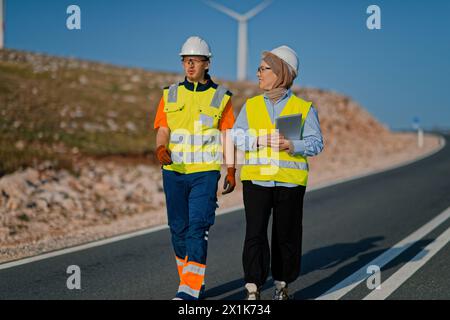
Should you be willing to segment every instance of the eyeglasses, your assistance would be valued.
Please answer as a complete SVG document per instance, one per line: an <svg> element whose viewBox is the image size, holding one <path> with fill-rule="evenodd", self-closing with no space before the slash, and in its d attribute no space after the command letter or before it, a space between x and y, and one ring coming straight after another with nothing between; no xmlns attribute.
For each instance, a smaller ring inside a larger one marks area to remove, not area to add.
<svg viewBox="0 0 450 320"><path fill-rule="evenodd" d="M259 68L258 66L257 72L260 73L261 73L266 70L270 70L273 68L260 66Z"/></svg>
<svg viewBox="0 0 450 320"><path fill-rule="evenodd" d="M188 58L184 58L181 60L183 64L188 65L192 65L190 64L197 65L198 65L202 63L203 62L209 61L206 59L198 59Z"/></svg>

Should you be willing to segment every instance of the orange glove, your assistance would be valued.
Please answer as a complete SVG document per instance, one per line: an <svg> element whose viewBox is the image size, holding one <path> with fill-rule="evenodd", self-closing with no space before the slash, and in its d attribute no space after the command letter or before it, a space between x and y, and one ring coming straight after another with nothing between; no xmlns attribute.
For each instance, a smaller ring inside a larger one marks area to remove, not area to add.
<svg viewBox="0 0 450 320"><path fill-rule="evenodd" d="M172 164L171 153L165 146L162 145L157 148L156 153L158 160L159 161L161 165L168 165Z"/></svg>
<svg viewBox="0 0 450 320"><path fill-rule="evenodd" d="M234 189L236 185L235 175L236 171L237 170L233 167L229 167L228 169L227 167L227 176L225 177L224 184L224 191L221 193L224 195L232 192Z"/></svg>

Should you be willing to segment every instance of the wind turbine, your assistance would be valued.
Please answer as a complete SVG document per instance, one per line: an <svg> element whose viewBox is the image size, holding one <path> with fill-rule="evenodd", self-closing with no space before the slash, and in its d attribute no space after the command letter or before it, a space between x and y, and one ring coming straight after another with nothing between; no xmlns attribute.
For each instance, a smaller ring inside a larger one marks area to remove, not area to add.
<svg viewBox="0 0 450 320"><path fill-rule="evenodd" d="M239 25L238 30L237 62L237 81L243 81L247 79L247 70L248 48L248 30L247 25L249 20L255 16L267 7L273 0L267 0L261 3L246 13L244 14L240 14L222 5L208 0L203 0L206 4L238 21Z"/></svg>
<svg viewBox="0 0 450 320"><path fill-rule="evenodd" d="M4 13L5 15L4 8L4 0L0 0L0 49L3 49L4 47Z"/></svg>

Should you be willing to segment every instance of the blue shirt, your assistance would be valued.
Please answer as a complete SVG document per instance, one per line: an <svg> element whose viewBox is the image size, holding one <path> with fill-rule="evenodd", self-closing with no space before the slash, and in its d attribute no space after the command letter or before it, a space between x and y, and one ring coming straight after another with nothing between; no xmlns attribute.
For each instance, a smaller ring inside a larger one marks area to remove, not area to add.
<svg viewBox="0 0 450 320"><path fill-rule="evenodd" d="M291 140L293 145L293 155L297 155L299 154L306 157L311 157L320 153L323 149L323 139L320 127L317 110L312 105L304 123L302 140ZM256 151L257 149L255 136L248 133L249 128L246 109L246 105L244 105L239 114L233 128L233 139L237 148L243 151ZM288 90L287 93L274 104L271 101L265 94L264 97L265 104L272 123L274 123L276 118L278 118L292 94L292 90ZM259 185L267 187L283 186L286 187L294 187L299 186L295 184L273 181L258 181L254 180L253 183Z"/></svg>

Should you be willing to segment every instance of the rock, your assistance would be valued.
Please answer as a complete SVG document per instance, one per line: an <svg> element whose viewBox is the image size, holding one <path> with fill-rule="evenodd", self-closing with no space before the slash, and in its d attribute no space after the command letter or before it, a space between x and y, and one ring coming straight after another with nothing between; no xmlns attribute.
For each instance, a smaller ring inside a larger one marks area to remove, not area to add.
<svg viewBox="0 0 450 320"><path fill-rule="evenodd" d="M126 123L126 127L129 131L134 132L138 131L137 130L137 129L136 125L132 122L130 122L130 121Z"/></svg>
<svg viewBox="0 0 450 320"><path fill-rule="evenodd" d="M141 77L138 75L136 74L134 75L130 78L131 82L135 83L139 83L141 81Z"/></svg>
<svg viewBox="0 0 450 320"><path fill-rule="evenodd" d="M81 85L85 85L89 82L87 77L85 75L81 75L79 78L79 82Z"/></svg>
<svg viewBox="0 0 450 320"><path fill-rule="evenodd" d="M111 131L116 131L120 128L119 127L114 120L110 119L107 119L106 122L108 126Z"/></svg>
<svg viewBox="0 0 450 320"><path fill-rule="evenodd" d="M16 198L11 198L7 201L6 205L6 209L10 211L14 211L18 208L20 204L20 200Z"/></svg>
<svg viewBox="0 0 450 320"><path fill-rule="evenodd" d="M105 183L95 183L93 186L94 192L101 194L106 194L110 189L110 185L109 185Z"/></svg>
<svg viewBox="0 0 450 320"><path fill-rule="evenodd" d="M49 201L48 201L44 198L38 198L35 200L36 208L39 210L43 210L41 211L48 212L49 210Z"/></svg>
<svg viewBox="0 0 450 320"><path fill-rule="evenodd" d="M15 147L19 150L24 150L26 146L26 143L24 141L20 140L16 142Z"/></svg>

